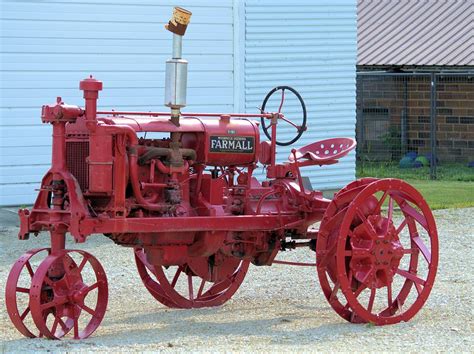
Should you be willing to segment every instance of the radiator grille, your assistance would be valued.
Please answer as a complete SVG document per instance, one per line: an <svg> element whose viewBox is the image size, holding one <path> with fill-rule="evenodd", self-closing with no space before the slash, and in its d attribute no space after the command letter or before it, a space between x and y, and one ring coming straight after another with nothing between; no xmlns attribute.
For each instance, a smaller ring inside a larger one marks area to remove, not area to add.
<svg viewBox="0 0 474 354"><path fill-rule="evenodd" d="M88 166L86 160L89 155L89 141L82 141L78 142L76 141L74 142L67 142L66 144L67 154L66 152L67 162L67 168L72 174L77 179L82 191L86 191L89 186Z"/></svg>

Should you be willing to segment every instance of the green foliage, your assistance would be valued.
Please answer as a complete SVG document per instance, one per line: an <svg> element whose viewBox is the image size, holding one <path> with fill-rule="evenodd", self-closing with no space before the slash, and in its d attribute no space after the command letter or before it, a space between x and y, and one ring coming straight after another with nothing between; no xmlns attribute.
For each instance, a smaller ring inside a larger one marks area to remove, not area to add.
<svg viewBox="0 0 474 354"><path fill-rule="evenodd" d="M391 125L389 128L387 133L381 136L381 138L384 142L386 147L388 148L392 155L392 159L399 159L401 156L401 133L399 127L398 127Z"/></svg>

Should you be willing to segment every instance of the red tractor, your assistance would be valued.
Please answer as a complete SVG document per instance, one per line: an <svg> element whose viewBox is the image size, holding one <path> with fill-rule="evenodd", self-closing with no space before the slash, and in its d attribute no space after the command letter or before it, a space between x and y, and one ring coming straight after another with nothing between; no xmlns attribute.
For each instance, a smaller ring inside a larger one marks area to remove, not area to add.
<svg viewBox="0 0 474 354"><path fill-rule="evenodd" d="M9 316L17 329L28 338L42 336L54 339L69 335L76 339L88 337L96 330L105 315L108 299L108 285L104 269L94 256L84 251L65 249L66 233L70 234L77 243L85 242L90 235L103 234L119 245L133 248L138 272L145 287L156 300L171 308L195 308L221 305L231 298L243 281L250 263L259 266L277 263L315 266L323 292L329 303L340 316L350 322L364 322L382 325L407 321L419 311L427 299L433 285L438 263L438 241L435 221L429 207L418 191L402 180L366 178L352 182L335 194L331 201L320 192L311 190L300 169L304 167L334 164L356 147L352 138L334 138L316 142L292 151L287 162L276 163L276 146L294 144L306 129L306 108L300 95L288 86L275 87L265 98L259 114L182 113L185 102L187 63L181 56L181 42L191 14L184 9L176 8L167 28L173 35L173 58L167 61L165 104L172 109L170 113L97 111L97 99L103 83L91 77L79 82L85 98L85 108L65 104L59 97L56 104L42 106L42 121L53 126L52 166L43 179L33 209L19 209L21 241L44 230L50 233L51 247L26 252L13 266L6 284L6 303ZM277 252L304 246L315 253L316 263L283 262L275 259ZM296 122L283 113L288 94L300 105L300 121ZM278 141L277 128L282 123L296 133L291 141ZM254 176L258 163L266 168L266 179L261 182ZM268 112L267 104L277 96L277 111ZM260 127L269 140L260 142ZM160 132L161 137L147 135ZM319 229L311 228L320 221Z"/></svg>

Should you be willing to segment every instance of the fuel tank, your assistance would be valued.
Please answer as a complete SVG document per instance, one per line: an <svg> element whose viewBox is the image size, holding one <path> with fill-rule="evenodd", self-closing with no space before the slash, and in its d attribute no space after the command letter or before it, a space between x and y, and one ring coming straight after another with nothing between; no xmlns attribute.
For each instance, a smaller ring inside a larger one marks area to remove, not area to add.
<svg viewBox="0 0 474 354"><path fill-rule="evenodd" d="M184 148L191 148L195 150L197 154L197 160L196 162L211 166L240 166L250 164L256 162L258 154L259 140L259 127L257 122L248 119L232 118L225 116L218 118L202 119L198 118L204 128L203 132L192 133L188 132L182 134L181 141Z"/></svg>

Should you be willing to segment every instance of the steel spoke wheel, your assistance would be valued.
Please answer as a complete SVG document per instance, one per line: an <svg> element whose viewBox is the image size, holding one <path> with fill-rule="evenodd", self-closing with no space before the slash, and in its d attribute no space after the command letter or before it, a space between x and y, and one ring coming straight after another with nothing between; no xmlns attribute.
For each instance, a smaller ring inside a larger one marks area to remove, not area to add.
<svg viewBox="0 0 474 354"><path fill-rule="evenodd" d="M275 144L282 146L287 146L296 142L306 130L307 113L305 104L301 96L294 88L287 86L277 86L270 91L264 99L260 111L264 112L269 109L273 110L275 112L283 114L279 119L283 129L283 124L292 132L294 131L295 136L290 141L283 141L276 139ZM263 131L269 140L272 140L271 133L271 124L268 119L261 117L261 124ZM288 113L288 117L293 117L290 119L285 116L285 110ZM293 100L289 100L289 96L293 96Z"/></svg>
<svg viewBox="0 0 474 354"><path fill-rule="evenodd" d="M167 306L182 308L194 308L218 306L229 300L239 288L243 281L247 272L250 262L245 260L241 260L220 253L209 257L190 257L187 263L182 265L165 267L161 266L155 266L153 274L156 278L156 285L154 285L154 290L158 289L159 296L155 298Z"/></svg>
<svg viewBox="0 0 474 354"><path fill-rule="evenodd" d="M352 199L344 201L338 192L333 202L339 206L330 211L321 226L322 233L317 245L318 265L318 275L326 298L339 315L351 322L368 322L378 325L391 324L409 320L419 311L428 298L434 282L438 263L438 240L435 222L431 211L419 192L404 181L393 179L385 179L352 186Z"/></svg>
<svg viewBox="0 0 474 354"><path fill-rule="evenodd" d="M168 307L173 308L179 308L166 294L156 279L156 276L154 266L149 263L146 258L146 254L142 248L135 248L134 252L137 269L141 279L145 287L152 296L158 301Z"/></svg>
<svg viewBox="0 0 474 354"><path fill-rule="evenodd" d="M37 329L31 317L31 313L29 303L30 293L32 280L36 270L35 264L40 259L42 260L50 254L50 248L43 248L41 249L34 249L27 252L18 259L13 266L9 274L6 285L5 294L5 300L8 314L12 322L20 333L27 337L41 337L42 333Z"/></svg>
<svg viewBox="0 0 474 354"><path fill-rule="evenodd" d="M105 272L97 259L87 252L76 250L65 250L48 256L40 265L33 277L30 295L30 306L33 319L38 329L47 337L53 339L59 339L72 331L73 339L83 339L89 337L99 326L105 314L108 300L108 286Z"/></svg>

